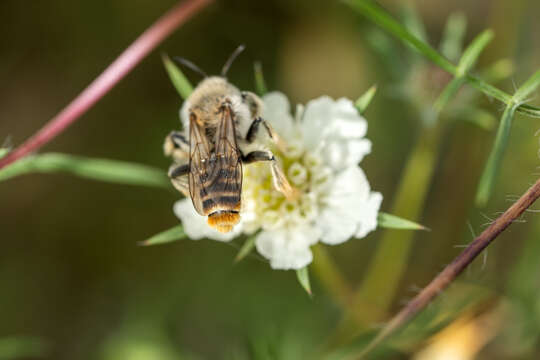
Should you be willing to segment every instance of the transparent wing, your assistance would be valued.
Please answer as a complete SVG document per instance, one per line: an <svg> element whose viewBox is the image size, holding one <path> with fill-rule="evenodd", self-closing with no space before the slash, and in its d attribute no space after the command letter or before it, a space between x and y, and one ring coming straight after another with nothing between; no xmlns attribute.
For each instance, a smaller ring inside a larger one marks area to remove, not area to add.
<svg viewBox="0 0 540 360"><path fill-rule="evenodd" d="M208 178L208 165L210 162L210 153L208 143L203 131L194 120L190 120L190 159L189 186L189 191L194 207L199 214L206 215L203 209L203 198L207 196L207 190L205 186Z"/></svg>
<svg viewBox="0 0 540 360"><path fill-rule="evenodd" d="M237 145L233 117L229 106L225 105L220 113L221 119L215 135L215 146L210 153L208 141L201 128L194 121L190 121L190 158L189 191L195 208L199 214L205 216L212 212L220 210L240 210L242 182L242 167Z"/></svg>
<svg viewBox="0 0 540 360"><path fill-rule="evenodd" d="M215 157L216 165L212 174L209 186L209 191L216 194L220 194L221 200L218 197L218 202L224 209L240 211L240 207L242 184L242 167L238 147L236 141L236 132L234 124L233 114L229 106L224 106L222 113L222 118L216 133L216 138Z"/></svg>

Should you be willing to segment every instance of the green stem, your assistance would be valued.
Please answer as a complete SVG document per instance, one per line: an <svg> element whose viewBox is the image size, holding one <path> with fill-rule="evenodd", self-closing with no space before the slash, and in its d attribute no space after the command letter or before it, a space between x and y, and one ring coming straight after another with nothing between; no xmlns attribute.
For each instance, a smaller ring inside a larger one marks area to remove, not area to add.
<svg viewBox="0 0 540 360"><path fill-rule="evenodd" d="M391 229L385 229L375 254L364 275L364 281L354 293L344 316L328 342L327 348L334 348L343 345L356 336L367 330L366 325L375 323L385 318L397 291L399 283L406 268L407 262L413 243L414 232ZM393 204L390 212L412 221L417 221L420 217L430 185L438 155L438 149L441 137L442 125L431 127L425 127L408 160ZM412 193L411 189L419 189Z"/></svg>
<svg viewBox="0 0 540 360"><path fill-rule="evenodd" d="M405 270L410 251L412 247L414 232L403 232L387 229L383 234L377 251L364 276L364 281L354 296L352 310L362 312L359 304L366 302L377 306L378 310L377 314L362 314L362 318L373 318L386 312L391 304L398 289L399 282ZM438 155L438 149L441 137L441 124L431 128L425 128L408 161L392 208L391 213L413 221L419 221L432 178ZM412 192L411 189L419 189Z"/></svg>
<svg viewBox="0 0 540 360"><path fill-rule="evenodd" d="M318 278L321 283L327 290L330 295L334 297L334 300L344 308L347 308L350 302L352 295L352 290L348 283L345 279L336 265L321 243L312 247L312 251L314 255L314 259L310 267Z"/></svg>
<svg viewBox="0 0 540 360"><path fill-rule="evenodd" d="M345 0L354 9L367 17L375 23L401 40L406 44L411 46L424 56L449 73L455 76L459 76L459 71L457 66L452 63L428 44L415 36L411 33L402 25L390 16L386 11L373 1L369 0ZM513 101L513 97L478 78L470 75L464 77L465 81L474 87L488 95L508 105ZM523 104L518 107L516 111L532 117L540 117L540 108Z"/></svg>

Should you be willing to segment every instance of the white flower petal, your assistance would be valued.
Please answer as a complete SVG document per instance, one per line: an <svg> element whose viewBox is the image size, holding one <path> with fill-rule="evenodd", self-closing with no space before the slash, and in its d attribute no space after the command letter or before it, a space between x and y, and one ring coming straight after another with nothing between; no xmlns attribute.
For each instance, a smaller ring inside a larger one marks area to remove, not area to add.
<svg viewBox="0 0 540 360"><path fill-rule="evenodd" d="M303 115L301 125L301 132L307 149L316 149L321 143L326 135L327 129L332 119L332 110L333 100L326 96L310 101L306 106Z"/></svg>
<svg viewBox="0 0 540 360"><path fill-rule="evenodd" d="M368 233L376 229L377 225L377 217L383 197L381 193L376 192L372 192L368 200L367 199L366 205L361 212L361 216L355 238L361 238L365 237Z"/></svg>
<svg viewBox="0 0 540 360"><path fill-rule="evenodd" d="M352 138L365 137L367 130L367 121L359 114L352 101L345 98L341 98L334 103L333 110L333 132L345 137Z"/></svg>
<svg viewBox="0 0 540 360"><path fill-rule="evenodd" d="M282 229L271 231L263 231L256 237L256 247L258 252L269 260L272 268L285 270L292 269L299 269L311 263L313 257L309 247L317 241L320 234L319 230L310 225L306 225L290 229Z"/></svg>
<svg viewBox="0 0 540 360"><path fill-rule="evenodd" d="M177 201L174 205L173 210L177 217L181 220L185 233L190 239L197 240L205 238L226 242L231 240L240 234L242 228L241 223L236 225L232 231L228 233L221 233L207 225L207 218L198 214L193 206L191 199L187 198Z"/></svg>
<svg viewBox="0 0 540 360"><path fill-rule="evenodd" d="M307 149L313 149L325 143L327 139L333 137L342 141L349 139L359 139L365 136L367 129L367 122L363 117L359 115L351 100L343 98L335 101L325 95L308 103L304 112L302 124L302 132L306 145Z"/></svg>
<svg viewBox="0 0 540 360"><path fill-rule="evenodd" d="M356 139L348 140L341 137L331 136L322 144L319 151L325 163L329 166L338 171L350 166L358 165L363 158L371 151L371 142L366 139Z"/></svg>
<svg viewBox="0 0 540 360"><path fill-rule="evenodd" d="M280 92L271 92L263 96L264 107L263 114L263 118L270 123L270 124L279 135L284 138L290 137L296 134L294 123L289 102L286 96Z"/></svg>
<svg viewBox="0 0 540 360"><path fill-rule="evenodd" d="M369 184L363 171L358 166L352 166L339 173L335 179L329 192L326 197L324 210L322 211L316 224L322 231L321 241L328 244L336 244L344 242L354 236L358 237L362 237L376 227L376 220L380 203L382 200L382 195L378 193L371 193ZM363 235L358 235L365 231Z"/></svg>

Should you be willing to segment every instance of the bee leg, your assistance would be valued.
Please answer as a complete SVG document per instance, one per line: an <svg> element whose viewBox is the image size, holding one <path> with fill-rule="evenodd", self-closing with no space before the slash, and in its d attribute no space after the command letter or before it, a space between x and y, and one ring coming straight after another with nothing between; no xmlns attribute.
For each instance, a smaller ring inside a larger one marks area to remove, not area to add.
<svg viewBox="0 0 540 360"><path fill-rule="evenodd" d="M247 164L260 161L275 161L275 157L274 156L271 152L267 151L253 151L243 156L242 157L242 162L246 164Z"/></svg>
<svg viewBox="0 0 540 360"><path fill-rule="evenodd" d="M247 164L260 161L270 161L273 183L274 187L279 191L284 194L287 199L292 200L296 198L298 194L296 189L293 188L288 181L281 167L276 160L273 154L269 151L254 151L242 156L242 162Z"/></svg>
<svg viewBox="0 0 540 360"><path fill-rule="evenodd" d="M269 123L260 117L256 117L251 124L246 136L246 141L249 143L253 143L257 137L261 126L262 125L266 131L266 133L271 140L276 144L281 151L284 151L285 145L282 139L278 135L272 128Z"/></svg>
<svg viewBox="0 0 540 360"><path fill-rule="evenodd" d="M163 147L164 148L164 152L166 156L171 156L176 159L181 159L188 158L189 150L190 147L189 142L186 138L184 134L179 131L172 131L165 139Z"/></svg>
<svg viewBox="0 0 540 360"><path fill-rule="evenodd" d="M187 175L189 174L190 169L189 164L179 164L175 163L169 168L168 175L174 187L185 195L186 197L189 196L189 187L187 179Z"/></svg>

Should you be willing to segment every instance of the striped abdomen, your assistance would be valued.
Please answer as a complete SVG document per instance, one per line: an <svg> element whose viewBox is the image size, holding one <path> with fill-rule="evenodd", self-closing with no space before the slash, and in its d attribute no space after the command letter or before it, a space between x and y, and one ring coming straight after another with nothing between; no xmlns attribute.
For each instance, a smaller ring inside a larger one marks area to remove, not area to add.
<svg viewBox="0 0 540 360"><path fill-rule="evenodd" d="M242 174L241 165L239 162L236 166L230 166L222 168L203 182L203 186L200 190L203 212L208 215L208 225L223 233L230 232L240 219L241 199L241 184ZM225 158L223 162L225 164L230 163Z"/></svg>

